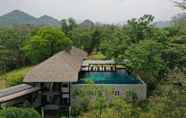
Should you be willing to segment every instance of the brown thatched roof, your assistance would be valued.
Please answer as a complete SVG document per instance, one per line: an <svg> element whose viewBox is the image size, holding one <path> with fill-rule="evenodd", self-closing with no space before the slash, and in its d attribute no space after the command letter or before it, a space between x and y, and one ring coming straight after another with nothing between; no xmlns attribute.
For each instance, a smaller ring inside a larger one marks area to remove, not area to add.
<svg viewBox="0 0 186 118"><path fill-rule="evenodd" d="M82 64L83 60L87 55L87 53L77 48L74 48L74 46L71 50L67 51L63 51L58 53L52 57L48 59L40 64L34 67L30 73L24 78L24 82L74 82L78 81L78 74Z"/></svg>

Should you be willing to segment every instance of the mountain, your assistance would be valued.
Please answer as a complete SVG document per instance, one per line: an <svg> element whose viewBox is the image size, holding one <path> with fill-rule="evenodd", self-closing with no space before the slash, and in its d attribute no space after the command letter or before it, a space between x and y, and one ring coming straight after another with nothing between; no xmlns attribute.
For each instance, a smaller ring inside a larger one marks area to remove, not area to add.
<svg viewBox="0 0 186 118"><path fill-rule="evenodd" d="M37 18L30 15L22 11L16 10L13 11L8 13L2 16L0 16L0 26L7 27L11 26L24 25L42 26L44 25L49 26L60 26L60 22L56 19L52 17L45 15L41 17Z"/></svg>
<svg viewBox="0 0 186 118"><path fill-rule="evenodd" d="M170 21L159 21L154 23L154 26L161 28L167 27L172 25L177 22L183 22L181 21L185 22L186 20L186 13L184 12L182 13L176 14L175 17L174 15Z"/></svg>
<svg viewBox="0 0 186 118"><path fill-rule="evenodd" d="M186 19L186 13L180 13L176 15L172 18L172 20L177 22L181 21L185 21Z"/></svg>
<svg viewBox="0 0 186 118"><path fill-rule="evenodd" d="M152 24L154 25L154 26L159 28L163 28L171 26L171 21L158 21Z"/></svg>
<svg viewBox="0 0 186 118"><path fill-rule="evenodd" d="M15 10L2 16L0 16L0 26L7 26L18 25L33 24L36 22L36 18L24 12L17 10Z"/></svg>
<svg viewBox="0 0 186 118"><path fill-rule="evenodd" d="M35 24L40 25L56 26L60 26L60 22L56 19L52 17L45 15L37 19L37 23Z"/></svg>

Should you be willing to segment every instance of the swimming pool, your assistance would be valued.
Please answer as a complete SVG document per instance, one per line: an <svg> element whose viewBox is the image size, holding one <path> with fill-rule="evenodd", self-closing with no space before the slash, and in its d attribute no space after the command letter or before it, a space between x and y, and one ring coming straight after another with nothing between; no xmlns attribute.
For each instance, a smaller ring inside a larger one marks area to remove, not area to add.
<svg viewBox="0 0 186 118"><path fill-rule="evenodd" d="M141 82L140 80L135 77L135 76L130 74L125 70L118 70L115 72L81 72L79 76L79 80L78 83L83 84L87 82L85 81L92 81L96 84L140 84Z"/></svg>

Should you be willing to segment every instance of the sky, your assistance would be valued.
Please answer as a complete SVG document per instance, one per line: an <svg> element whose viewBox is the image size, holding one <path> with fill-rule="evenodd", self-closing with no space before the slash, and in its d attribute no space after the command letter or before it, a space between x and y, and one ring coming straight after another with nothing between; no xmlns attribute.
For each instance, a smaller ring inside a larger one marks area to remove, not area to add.
<svg viewBox="0 0 186 118"><path fill-rule="evenodd" d="M120 23L125 22L130 19L133 18L137 18L144 15L145 14L150 14L154 16L156 21L162 20L161 21L169 20L175 15L184 11L181 11L181 9L175 7L173 0L0 0L0 15L2 15L13 10L21 10L32 15L36 17L39 17L46 14L55 18L60 19L72 17L79 20L83 20L88 19L104 23Z"/></svg>

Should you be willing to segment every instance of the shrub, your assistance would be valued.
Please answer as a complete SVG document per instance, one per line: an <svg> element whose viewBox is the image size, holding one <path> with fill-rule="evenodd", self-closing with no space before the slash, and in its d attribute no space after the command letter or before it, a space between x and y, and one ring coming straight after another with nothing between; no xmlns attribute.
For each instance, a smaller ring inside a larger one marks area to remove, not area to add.
<svg viewBox="0 0 186 118"><path fill-rule="evenodd" d="M15 70L4 75L1 76L5 76L1 78L5 79L8 86L14 86L22 83L22 81L25 75L30 69L30 67L26 67L28 68L24 68L16 70Z"/></svg>
<svg viewBox="0 0 186 118"><path fill-rule="evenodd" d="M32 64L36 64L52 56L56 53L62 50L69 49L71 47L72 41L67 37L65 35L60 29L48 27L42 27L36 32L37 33L28 39L30 40L25 41L23 44L23 45L22 49L25 55L32 63Z"/></svg>
<svg viewBox="0 0 186 118"><path fill-rule="evenodd" d="M7 109L0 110L0 118L41 118L40 114L36 111L34 109L28 108L5 108Z"/></svg>

